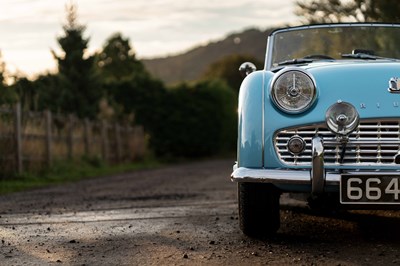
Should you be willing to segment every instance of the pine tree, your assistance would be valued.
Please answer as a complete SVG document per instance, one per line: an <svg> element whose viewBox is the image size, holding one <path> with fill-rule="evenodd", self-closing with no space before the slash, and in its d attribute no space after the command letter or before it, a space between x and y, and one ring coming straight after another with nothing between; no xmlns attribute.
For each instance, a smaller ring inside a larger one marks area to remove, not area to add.
<svg viewBox="0 0 400 266"><path fill-rule="evenodd" d="M77 5L71 4L66 6L67 22L63 27L64 35L58 38L57 40L63 52L59 56L53 50L53 54L58 63L58 74L59 80L58 97L55 101L58 111L66 113L74 113L80 117L88 117L93 118L97 115L99 101L101 97L102 93L95 74L94 67L94 58L85 54L88 47L89 38L84 38L83 34L86 28L84 25L80 25L77 21Z"/></svg>

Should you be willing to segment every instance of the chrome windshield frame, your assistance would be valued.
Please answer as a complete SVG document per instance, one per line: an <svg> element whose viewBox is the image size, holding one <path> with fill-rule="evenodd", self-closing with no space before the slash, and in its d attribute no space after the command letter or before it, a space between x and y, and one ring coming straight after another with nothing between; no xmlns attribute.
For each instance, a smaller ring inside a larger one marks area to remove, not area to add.
<svg viewBox="0 0 400 266"><path fill-rule="evenodd" d="M341 27L387 27L400 28L400 24L388 23L334 23L332 24L320 24L300 26L291 27L279 29L272 31L268 37L267 43L265 63L265 70L269 70L273 68L272 57L275 39L277 34L285 32L312 29L326 28Z"/></svg>

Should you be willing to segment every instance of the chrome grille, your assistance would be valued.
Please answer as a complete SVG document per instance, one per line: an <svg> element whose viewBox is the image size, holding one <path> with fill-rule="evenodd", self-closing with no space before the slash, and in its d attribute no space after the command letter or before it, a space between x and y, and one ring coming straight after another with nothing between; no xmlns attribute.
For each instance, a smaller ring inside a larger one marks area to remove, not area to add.
<svg viewBox="0 0 400 266"><path fill-rule="evenodd" d="M347 143L345 155L342 164L359 166L362 165L395 165L394 158L400 151L400 120L389 120L373 121L363 120L358 127L349 137L349 142ZM324 157L325 165L337 165L341 164L340 160L342 148L342 144L337 139L335 135L329 131L324 123L316 125L285 129L278 132L275 136L275 148L279 158L285 165L311 165L312 149L311 141L314 136L318 135L323 138L324 144ZM290 138L296 134L306 141L306 150L297 156L289 152L287 148L287 143Z"/></svg>

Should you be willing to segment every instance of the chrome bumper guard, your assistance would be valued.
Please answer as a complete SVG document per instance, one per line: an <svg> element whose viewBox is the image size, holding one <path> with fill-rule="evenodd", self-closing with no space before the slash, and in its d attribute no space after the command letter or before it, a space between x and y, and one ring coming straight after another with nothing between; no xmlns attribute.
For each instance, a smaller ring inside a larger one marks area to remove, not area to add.
<svg viewBox="0 0 400 266"><path fill-rule="evenodd" d="M322 193L324 189L325 184L325 180L324 157L324 153L323 140L319 136L315 136L312 140L312 166L311 175L312 193L315 194Z"/></svg>
<svg viewBox="0 0 400 266"><path fill-rule="evenodd" d="M319 136L315 136L312 141L312 166L311 170L307 169L299 170L275 169L255 169L240 167L239 168L235 167L231 176L233 181L242 182L264 182L278 184L286 184L311 185L313 194L323 193L325 185L339 185L341 173L326 173L324 167L324 155L323 140Z"/></svg>

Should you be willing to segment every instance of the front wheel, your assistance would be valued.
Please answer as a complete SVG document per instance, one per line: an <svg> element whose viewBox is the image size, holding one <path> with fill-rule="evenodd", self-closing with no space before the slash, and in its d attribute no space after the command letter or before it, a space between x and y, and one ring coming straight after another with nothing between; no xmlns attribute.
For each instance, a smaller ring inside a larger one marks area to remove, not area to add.
<svg viewBox="0 0 400 266"><path fill-rule="evenodd" d="M269 236L275 234L280 226L280 209L279 204L280 192L276 187L271 184L261 183L248 183L244 182L238 184L239 219L240 224L240 228L246 235L254 237Z"/></svg>

